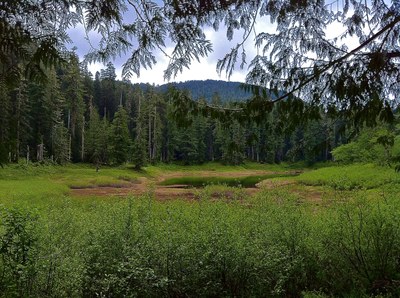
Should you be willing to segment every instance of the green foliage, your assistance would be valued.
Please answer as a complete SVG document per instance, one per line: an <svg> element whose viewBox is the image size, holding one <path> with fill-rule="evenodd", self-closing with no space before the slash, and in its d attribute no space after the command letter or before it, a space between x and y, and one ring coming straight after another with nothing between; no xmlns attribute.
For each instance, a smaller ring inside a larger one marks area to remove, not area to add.
<svg viewBox="0 0 400 298"><path fill-rule="evenodd" d="M83 79L79 65L79 57L74 53L70 53L68 66L63 69L62 82L62 89L65 99L65 106L66 110L64 115L68 130L71 137L71 146L70 148L72 161L81 161L84 153L81 146L83 141L83 133L85 122L84 114L85 110L85 105L83 99L84 90Z"/></svg>
<svg viewBox="0 0 400 298"><path fill-rule="evenodd" d="M66 128L61 124L59 123L53 126L52 135L53 146L54 160L55 162L60 164L64 164L69 161L70 161L69 150L69 136L67 128Z"/></svg>
<svg viewBox="0 0 400 298"><path fill-rule="evenodd" d="M358 162L362 161L367 162L371 160L371 157L368 150L364 150L364 148L359 146L360 145L355 142L350 142L352 143L342 145L334 149L332 152L335 161L342 162L348 164L354 162Z"/></svg>
<svg viewBox="0 0 400 298"><path fill-rule="evenodd" d="M262 164L255 162L246 161L245 163L238 165L227 165L220 162L208 162L201 164L188 165L184 165L181 163L171 163L167 164L161 163L154 166L149 165L145 169L148 174L152 176L156 176L162 173L172 173L176 171L184 172L190 174L190 176L195 176L198 171L238 172L239 176L241 172L246 171L258 170L267 171L283 172L292 169L302 169L303 165L296 167L295 165L282 163L280 164Z"/></svg>
<svg viewBox="0 0 400 298"><path fill-rule="evenodd" d="M126 162L128 158L128 155L131 142L128 127L128 116L126 110L121 106L120 106L114 117L111 128L111 133L110 135L113 159L116 164L121 164Z"/></svg>
<svg viewBox="0 0 400 298"><path fill-rule="evenodd" d="M334 166L327 168L323 168L312 171L305 172L298 177L296 179L302 183L309 185L326 185L338 190L369 189L384 187L395 185L400 182L400 176L391 169L391 168L379 166L372 164L354 164L356 165L338 166Z"/></svg>
<svg viewBox="0 0 400 298"><path fill-rule="evenodd" d="M335 161L346 163L363 162L367 163L372 162L382 165L389 165L392 160L393 153L392 152L395 141L393 133L388 129L384 127L378 127L373 129L364 129L356 139L355 141L340 146L332 150L332 153Z"/></svg>
<svg viewBox="0 0 400 298"><path fill-rule="evenodd" d="M10 200L6 200L7 193L0 193L1 212L0 223L0 296L66 297L77 296L155 296L160 297L183 296L253 297L268 296L315 297L380 296L397 297L400 292L398 262L400 255L400 208L398 204L398 181L391 184L385 184L384 191L372 192L361 191L329 193L329 205L324 206L307 203L289 189L266 189L250 199L242 189L223 186L208 186L200 190L195 201L176 200L159 202L149 195L129 198L74 198L55 193L42 194L35 197L31 194L20 192ZM66 182L88 180L95 176L133 178L131 170L122 168L114 169L104 168L97 173L90 167L71 165L63 167L7 167L0 172L0 183L13 181L23 183L32 179L54 180ZM333 167L307 172L295 179L324 177L325 183L341 173L348 179L358 180L356 171L373 174L383 181L392 170L381 167L360 165L351 167ZM203 169L221 169L220 165L214 163L188 167L189 172ZM183 169L175 165L161 165L158 171ZM260 164L249 164L247 169L260 169ZM149 173L156 173L154 166L147 168ZM245 168L230 166L226 170ZM366 181L359 180L359 185L366 185ZM43 184L38 188L47 189ZM32 185L25 184L29 190Z"/></svg>
<svg viewBox="0 0 400 298"><path fill-rule="evenodd" d="M140 69L151 67L157 62L156 51L165 52L166 46L172 46L168 65L163 76L168 80L190 66L193 60L199 61L212 52L212 43L207 38L207 29L226 30L226 39L232 42L235 32L242 32L242 38L217 62L218 73L225 72L229 79L238 63L242 69L248 62L249 70L246 80L254 96L247 102L229 109L207 106L206 110L218 117L225 117L227 109L242 119L262 119L273 110L273 106L278 103L290 117L282 116L284 120L301 121L305 118L316 119L321 105L330 111L334 106L345 119L351 118L356 124L372 126L379 121L393 121L393 102L398 90L398 52L394 47L398 39L399 14L396 0L386 1L346 1L327 4L323 1L300 2L280 0L263 2L255 1L209 1L199 5L181 0L156 2L148 0L127 3L115 0L83 1L69 0L48 2L43 0L27 4L24 0L2 2L0 13L0 58L2 83L11 90L24 77L41 81L46 75L44 68L57 67L61 62L72 61L61 51L69 41L68 29L81 23L89 37L91 30L100 33L99 49L92 48L85 58L90 62L105 62L121 54L130 54L122 69L123 77L128 80L134 75L140 76ZM99 112L111 122L116 109L115 78L115 68L110 62L102 73L100 85L104 86ZM268 21L277 26L275 32L259 31L254 41L254 46L262 50L253 57L247 57L246 46L256 24L263 24ZM80 143L75 137L75 116L80 116L76 104L70 105L72 115L70 128L74 144ZM348 49L348 39L354 36L362 42L356 48ZM344 31L333 36L326 33L339 22ZM191 106L197 109L204 104L193 102L182 107L182 111ZM79 151L72 149L74 160L78 160ZM136 16L128 20L122 16L128 13ZM374 29L372 33L364 31L366 27ZM76 89L79 100L80 89L78 84ZM68 95L66 101L75 100Z"/></svg>
<svg viewBox="0 0 400 298"><path fill-rule="evenodd" d="M5 146L4 142L0 142L0 165L2 168L4 164L8 163L8 150L6 148L6 144Z"/></svg>
<svg viewBox="0 0 400 298"><path fill-rule="evenodd" d="M359 196L353 201L337 207L337 217L331 229L327 229L326 239L330 239L326 242L326 249L331 252L325 256L330 259L326 265L330 267L327 271L334 275L326 277L335 279L337 274L345 273L357 277L355 282L361 285L370 285L370 293L376 295L385 295L392 297L399 295L400 291L399 285L392 282L392 278L398 279L398 266L392 261L398 258L399 251L397 246L400 238L399 231L399 207L394 196L387 198L377 198L377 201L367 201L364 196ZM342 280L341 282L343 286L349 281Z"/></svg>
<svg viewBox="0 0 400 298"><path fill-rule="evenodd" d="M171 86L180 90L189 90L191 97L195 100L205 99L208 102L212 102L212 101L216 94L225 101L244 101L250 98L252 94L249 90L242 89L242 84L238 82L230 82L218 80L190 80L183 82L178 82L163 84L155 88L161 92L167 92Z"/></svg>
<svg viewBox="0 0 400 298"><path fill-rule="evenodd" d="M248 188L255 187L257 183L258 183L264 180L269 179L280 177L291 177L295 175L289 173L285 173L279 174L256 175L252 176L238 177L194 177L189 176L177 178L172 178L165 180L160 183L162 185L185 185L188 187L203 187L209 185L219 185L217 184L225 185L233 187L241 187Z"/></svg>
<svg viewBox="0 0 400 298"><path fill-rule="evenodd" d="M244 145L243 140L245 139L244 134L244 128L236 121L234 121L223 127L217 126L218 130L216 136L217 141L220 145L221 159L224 163L228 164L237 165L241 164L245 160L244 149Z"/></svg>
<svg viewBox="0 0 400 298"><path fill-rule="evenodd" d="M140 170L145 165L146 159L145 154L146 156L145 149L142 143L138 141L136 141L133 143L133 147L131 161L133 164L136 170Z"/></svg>
<svg viewBox="0 0 400 298"><path fill-rule="evenodd" d="M37 274L37 269L35 266L37 255L37 237L35 234L35 227L37 219L35 216L29 213L24 213L17 209L1 210L2 220L0 224L2 231L0 234L0 277L0 288L2 293L6 296L23 296L31 292L34 286L35 275Z"/></svg>
<svg viewBox="0 0 400 298"><path fill-rule="evenodd" d="M291 104L286 103L272 109L271 114L261 117L248 110L248 117L230 110L245 104L230 102L217 111L209 107L221 105L222 100L215 94L210 104L203 99L199 101L201 110L184 91L175 92L179 100L172 100L170 93L162 94L157 92L156 88L149 85L132 85L124 81L116 81L114 67L109 62L107 69L97 73L94 82L85 68L80 66L75 53L69 53L69 66L47 70L48 81L43 83L30 82L27 87L22 81L17 91L4 89L5 95L1 104L5 111L0 117L0 133L5 152L3 158L16 162L23 156L35 161L39 148L43 148L44 158L57 163L88 161L98 164L118 163L137 158L134 162L138 167L147 163L182 161L187 164L200 163L217 160L229 164L239 164L247 159L255 161L272 163L286 161L295 161L307 159L307 163L330 159L329 150L340 142L339 130L344 124L333 127L334 133L330 133L331 117L318 109L322 119L296 126L289 123ZM118 101L126 111L128 134L123 130L112 131L109 124L121 115L117 111ZM126 143L116 147L113 144L123 131L125 136L119 139L132 143L137 143L126 152ZM295 103L296 107L307 110L306 105ZM117 149L118 160L113 155ZM298 120L302 117L297 115Z"/></svg>
<svg viewBox="0 0 400 298"><path fill-rule="evenodd" d="M40 205L40 220L20 210L9 220L1 221L3 247L24 247L18 253L24 253L29 262L17 261L23 264L24 273L13 281L3 279L2 286L24 281L26 286L9 287L3 294L10 295L16 289L19 295L48 295L62 297L73 295L93 296L101 293L108 296L129 296L133 295L164 296L182 295L189 296L298 296L305 291L334 296L384 294L398 295L399 288L396 282L398 274L400 211L396 203L396 193L391 193L372 201L365 200L362 195L354 201L342 202L327 209L310 209L305 205L299 205L296 196L283 190L263 192L250 201L251 208L237 200L221 201L222 197L214 197L212 193L224 191L210 187L200 192L198 202L175 201L159 203L148 197L117 200L88 199L84 201L68 199L56 200L51 204ZM6 266L1 268L7 278L14 277L14 266ZM248 200L236 190L224 188L232 193L226 197ZM3 248L2 255L7 256Z"/></svg>
<svg viewBox="0 0 400 298"><path fill-rule="evenodd" d="M138 173L135 172L125 167L117 168L102 167L98 172L91 165L63 165L63 166L49 165L45 166L36 164L27 165L22 163L18 165L10 164L0 171L0 204L10 204L19 206L31 202L44 202L53 198L62 198L70 192L70 188L85 188L106 186L123 187L129 185L137 179Z"/></svg>

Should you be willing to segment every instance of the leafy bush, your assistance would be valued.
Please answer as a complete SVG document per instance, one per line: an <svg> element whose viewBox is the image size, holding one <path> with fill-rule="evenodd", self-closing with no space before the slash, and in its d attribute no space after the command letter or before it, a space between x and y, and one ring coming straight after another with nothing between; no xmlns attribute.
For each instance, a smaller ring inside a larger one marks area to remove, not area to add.
<svg viewBox="0 0 400 298"><path fill-rule="evenodd" d="M284 189L266 190L249 199L238 191L241 200L208 200L208 195L223 186L209 186L199 191L199 201L179 201L158 202L149 196L128 199L92 198L81 199L57 198L38 206L39 217L21 209L3 211L0 227L1 243L0 278L1 296L64 297L93 297L97 296L118 297L134 296L155 297L261 297L293 297L356 296L385 294L398 297L400 273L400 208L398 204L398 189L387 189L384 195L367 200L365 193L361 191L355 200L342 201L325 208L302 204L298 196Z"/></svg>
<svg viewBox="0 0 400 298"><path fill-rule="evenodd" d="M331 151L335 161L345 163L347 164L357 162L371 163L372 162L381 165L389 165L393 156L392 148L394 145L394 135L389 129L382 127L378 127L374 129L364 129L354 142L339 146Z"/></svg>
<svg viewBox="0 0 400 298"><path fill-rule="evenodd" d="M37 238L35 234L35 226L37 218L30 213L23 213L16 209L7 209L2 212L2 220L1 225L2 231L0 235L0 253L1 257L0 264L0 289L5 295L16 296L22 296L32 291L37 270L35 266L37 254Z"/></svg>
<svg viewBox="0 0 400 298"><path fill-rule="evenodd" d="M353 201L338 205L335 214L336 218L331 222L333 226L326 230L324 237L323 257L321 261L326 267L326 281L331 280L336 283L330 285L332 292L339 291L341 286L347 292L354 291L358 288L375 295L388 294L393 297L398 297L400 293L400 285L398 281L400 276L399 265L400 252L399 248L400 240L400 211L396 197L387 198L383 201L367 201L364 195Z"/></svg>

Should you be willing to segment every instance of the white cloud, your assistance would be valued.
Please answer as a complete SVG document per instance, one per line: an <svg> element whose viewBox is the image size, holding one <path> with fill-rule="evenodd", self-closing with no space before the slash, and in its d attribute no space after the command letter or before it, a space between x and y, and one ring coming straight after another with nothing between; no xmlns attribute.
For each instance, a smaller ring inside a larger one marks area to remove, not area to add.
<svg viewBox="0 0 400 298"><path fill-rule="evenodd" d="M228 41L226 37L226 32L222 25L220 30L216 32L211 28L205 30L206 37L213 43L213 52L207 57L201 59L201 62L193 61L189 69L184 69L183 73L179 73L170 81L204 80L208 79L223 80L228 80L224 72L220 77L216 70L217 61L225 56L237 43L242 41L243 37L243 31L236 31L232 41ZM168 59L164 54L159 51L156 55L157 63L152 69L141 69L141 73L139 79L135 76L130 80L134 83L142 82L159 85L167 82L164 79L164 72L168 65ZM244 45L247 57L247 64L253 59L258 52L254 45L255 39L255 35L261 32L275 33L276 24L271 24L268 17L263 17L258 19L255 25L255 33L251 33ZM91 49L86 37L83 26L80 25L70 30L70 35L73 41L73 45L78 47L77 51L81 58ZM244 69L240 69L240 55L239 54L237 65L229 81L245 82L247 68L246 64ZM338 23L328 27L326 31L328 37L332 38L342 33L345 29L342 24ZM122 66L127 59L129 55L117 58L113 63L116 69L117 77L121 80ZM359 45L357 38L347 38L341 42L344 42L350 50ZM89 70L94 74L101 69L106 67L101 63L95 63L88 66ZM90 40L95 47L98 43L100 39L98 34L90 32ZM170 53L172 50L172 45L165 50ZM262 48L259 52L262 53Z"/></svg>
<svg viewBox="0 0 400 298"><path fill-rule="evenodd" d="M207 30L207 36L211 41L216 49L208 57L202 58L200 62L192 61L190 69L184 68L183 73L178 73L176 77L171 80L172 81L203 80L209 79L220 80L228 80L225 75L219 76L216 70L217 59L222 57L230 50L230 43L226 43L226 38L223 31L219 32L215 32L211 30ZM168 66L169 58L159 51L156 55L157 59L157 63L150 69L141 68L139 79L135 76L130 80L134 83L138 83L141 82L159 85L167 83L164 79L164 72ZM241 70L238 66L230 78L230 81L244 82L246 70ZM117 77L121 79L123 63L127 60L128 56L119 58L114 61L112 61L116 69ZM89 70L94 74L105 66L99 62L88 66ZM83 27L74 31L74 43L78 38L78 32L84 35ZM78 52L82 59L85 52L80 49L86 50L90 47L79 47ZM167 54L168 53L172 52L172 47L166 49ZM83 40L81 36L79 40Z"/></svg>

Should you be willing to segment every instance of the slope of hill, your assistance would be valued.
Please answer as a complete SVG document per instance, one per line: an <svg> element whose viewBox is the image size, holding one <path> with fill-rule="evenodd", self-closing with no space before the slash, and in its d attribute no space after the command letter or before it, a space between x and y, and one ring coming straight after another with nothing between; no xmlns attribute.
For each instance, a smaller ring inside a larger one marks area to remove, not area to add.
<svg viewBox="0 0 400 298"><path fill-rule="evenodd" d="M175 83L171 83L158 86L157 89L162 92L167 91L170 85L172 85L179 89L189 91L193 99L198 99L203 98L210 102L217 93L221 101L240 101L249 99L251 96L251 92L246 91L241 87L242 83L236 82L230 82L218 80L213 80L197 81L190 81Z"/></svg>

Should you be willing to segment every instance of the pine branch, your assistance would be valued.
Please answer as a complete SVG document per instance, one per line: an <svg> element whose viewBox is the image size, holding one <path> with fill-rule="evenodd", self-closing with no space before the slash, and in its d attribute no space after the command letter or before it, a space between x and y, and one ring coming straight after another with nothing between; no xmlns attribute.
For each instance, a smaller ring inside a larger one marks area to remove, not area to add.
<svg viewBox="0 0 400 298"><path fill-rule="evenodd" d="M278 102L288 97L293 95L297 91L298 91L305 86L314 80L323 73L325 72L333 66L339 64L348 58L354 55L380 36L388 30L392 29L396 24L400 22L400 16L398 16L390 23L385 26L378 32L369 38L360 45L348 53L337 59L329 63L316 73L315 73L306 80L301 83L300 85L283 95L272 101L272 103Z"/></svg>

